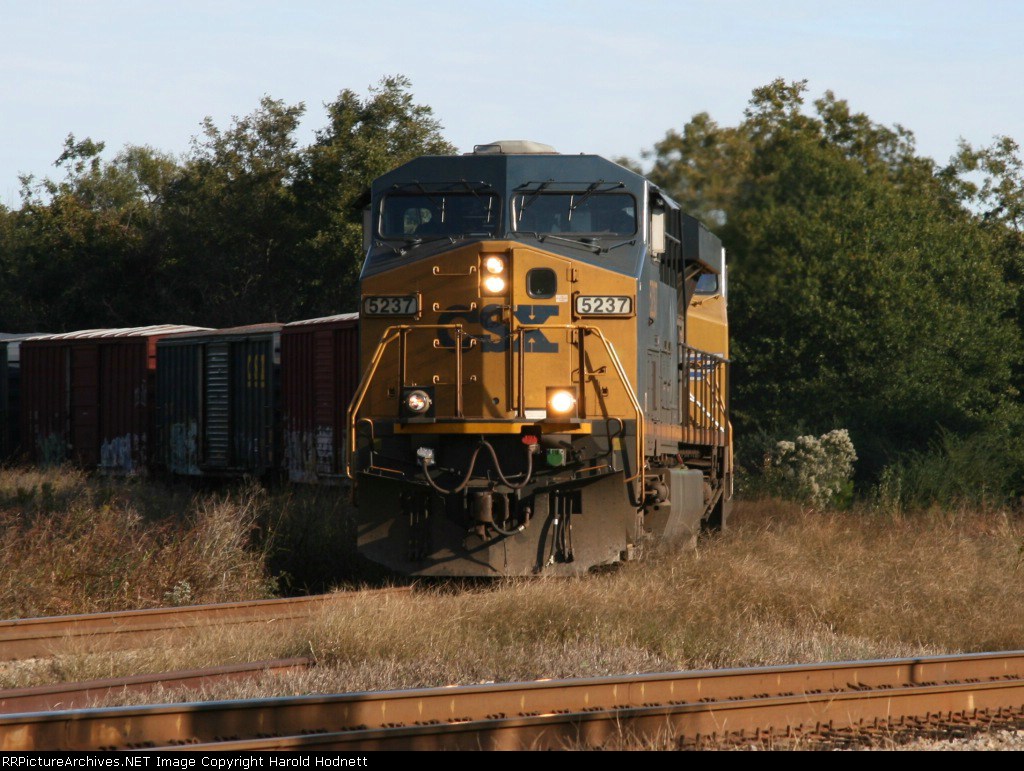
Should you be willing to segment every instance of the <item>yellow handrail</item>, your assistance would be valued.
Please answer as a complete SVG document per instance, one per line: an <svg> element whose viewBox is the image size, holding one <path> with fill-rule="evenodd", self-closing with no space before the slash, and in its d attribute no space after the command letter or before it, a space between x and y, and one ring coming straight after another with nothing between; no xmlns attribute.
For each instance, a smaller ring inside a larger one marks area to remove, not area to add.
<svg viewBox="0 0 1024 771"><path fill-rule="evenodd" d="M362 378L346 413L346 425L349 435L348 450L346 454L345 473L347 478L353 479L352 470L352 459L356 449L356 423L355 419L363 402L370 383L379 365L387 346L397 338L400 333L396 333L388 337L394 328L389 326L380 339L370 365Z"/></svg>
<svg viewBox="0 0 1024 771"><path fill-rule="evenodd" d="M595 334L602 342L637 416L636 473L623 481L627 484L639 478L641 495L644 489L645 479L645 426L643 410L626 374L612 342L606 338L599 327L572 324L560 325L517 325L514 332L522 336L528 331L562 329L579 331L579 346L583 345L583 333L588 332ZM580 389L585 388L585 374L580 370ZM525 356L520 356L518 366L525 369ZM522 351L524 346L519 346Z"/></svg>
<svg viewBox="0 0 1024 771"><path fill-rule="evenodd" d="M461 324L441 324L429 325L425 324L409 325L390 325L384 331L379 340L370 364L360 381L346 414L346 423L348 430L348 452L346 453L345 474L347 478L352 479L352 458L356 451L357 436L356 425L356 418L365 398L366 393L388 346L395 340L401 338L404 342L404 334L419 329L449 329L456 330L456 345L459 367L461 371L461 342L464 331ZM457 410L461 413L462 395L462 385L460 377L456 385ZM402 365L404 376L404 359Z"/></svg>
<svg viewBox="0 0 1024 771"><path fill-rule="evenodd" d="M639 479L642 497L645 481L645 426L643 410L611 341L607 339L599 327L569 324L565 325L516 325L510 336L520 336L520 352L526 351L522 342L527 331L560 329L575 330L579 333L579 345L583 347L583 334L594 333L602 342L636 414L637 434L636 457L636 473L623 481L627 484ZM417 329L457 329L456 353L461 353L461 341L464 331L461 324L424 325L395 325L387 327L380 338L369 366L361 379L346 416L349 439L345 467L346 476L352 480L352 459L356 451L357 438L356 419L370 385L388 346L397 339L404 338L405 333ZM517 365L520 370L519 383L523 382L525 367L525 355L520 354ZM456 382L457 403L461 404L461 382ZM585 374L581 369L580 376L580 391L586 387Z"/></svg>

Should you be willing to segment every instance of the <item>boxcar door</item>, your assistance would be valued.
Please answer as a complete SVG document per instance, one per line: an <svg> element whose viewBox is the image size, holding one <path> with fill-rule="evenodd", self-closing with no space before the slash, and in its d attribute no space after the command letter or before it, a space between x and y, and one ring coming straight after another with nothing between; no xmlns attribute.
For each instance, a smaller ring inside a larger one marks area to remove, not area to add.
<svg viewBox="0 0 1024 771"><path fill-rule="evenodd" d="M204 366L204 421L203 466L213 469L226 469L229 465L230 422L229 405L229 342L211 342L206 345Z"/></svg>
<svg viewBox="0 0 1024 771"><path fill-rule="evenodd" d="M76 463L86 467L95 467L99 462L99 345L75 345L71 350L71 439L73 457Z"/></svg>

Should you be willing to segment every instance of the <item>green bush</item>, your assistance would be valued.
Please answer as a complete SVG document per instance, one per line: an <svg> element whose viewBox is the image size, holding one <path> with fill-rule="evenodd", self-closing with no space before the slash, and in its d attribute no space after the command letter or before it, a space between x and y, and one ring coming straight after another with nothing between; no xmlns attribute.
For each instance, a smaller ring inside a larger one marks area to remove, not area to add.
<svg viewBox="0 0 1024 771"><path fill-rule="evenodd" d="M926 509L931 507L954 508L965 505L988 507L1005 505L1015 496L1019 485L1020 452L1019 443L1000 435L987 432L961 437L948 431L941 431L927 451L909 453L883 470L876 491L876 499L881 508L893 513Z"/></svg>

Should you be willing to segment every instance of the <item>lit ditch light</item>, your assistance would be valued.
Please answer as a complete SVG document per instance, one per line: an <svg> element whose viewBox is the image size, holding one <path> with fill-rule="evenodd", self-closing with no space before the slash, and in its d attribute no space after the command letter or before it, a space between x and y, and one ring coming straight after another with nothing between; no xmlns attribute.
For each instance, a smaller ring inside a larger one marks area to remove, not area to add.
<svg viewBox="0 0 1024 771"><path fill-rule="evenodd" d="M577 417L577 397L574 387L548 387L546 393L547 419L572 419Z"/></svg>
<svg viewBox="0 0 1024 771"><path fill-rule="evenodd" d="M498 276L490 276L484 279L484 287L487 292L491 294L499 294L503 292L505 288L505 280Z"/></svg>
<svg viewBox="0 0 1024 771"><path fill-rule="evenodd" d="M400 403L402 416L413 418L434 417L433 387L413 387L403 389Z"/></svg>
<svg viewBox="0 0 1024 771"><path fill-rule="evenodd" d="M482 287L485 293L496 295L504 293L507 285L506 276L506 263L503 257L496 255L482 255Z"/></svg>

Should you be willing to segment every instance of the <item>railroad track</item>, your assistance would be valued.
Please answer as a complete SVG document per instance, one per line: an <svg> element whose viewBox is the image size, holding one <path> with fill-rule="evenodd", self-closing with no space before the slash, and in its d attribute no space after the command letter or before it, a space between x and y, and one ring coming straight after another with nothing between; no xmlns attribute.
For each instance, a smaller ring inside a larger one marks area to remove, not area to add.
<svg viewBox="0 0 1024 771"><path fill-rule="evenodd" d="M0 661L47 657L66 652L83 653L141 647L171 634L201 627L303 619L333 604L371 596L409 592L408 586L375 590L366 590L293 598L186 606L145 610L8 620L0 621Z"/></svg>
<svg viewBox="0 0 1024 771"><path fill-rule="evenodd" d="M841 736L860 730L896 732L902 726L926 726L936 723L1000 723L1024 716L1024 650L1015 652L735 670L724 670L367 693L0 716L0 750L152 748L241 750L505 749L601 746L624 739L665 741L674 746L698 746L710 739L785 737L790 739Z"/></svg>
<svg viewBox="0 0 1024 771"><path fill-rule="evenodd" d="M85 707L110 694L119 693L146 693L159 687L196 689L218 682L247 679L262 675L283 675L312 667L313 661L305 656L199 669L111 678L0 690L0 714L79 709Z"/></svg>

